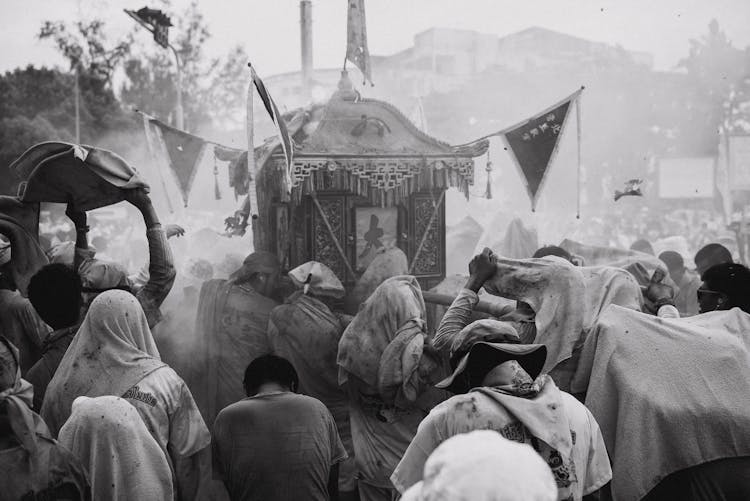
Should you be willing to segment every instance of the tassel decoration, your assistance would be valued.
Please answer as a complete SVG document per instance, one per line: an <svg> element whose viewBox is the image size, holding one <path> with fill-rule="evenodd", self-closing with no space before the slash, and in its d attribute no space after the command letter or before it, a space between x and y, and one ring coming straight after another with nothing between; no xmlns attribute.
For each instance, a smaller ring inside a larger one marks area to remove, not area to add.
<svg viewBox="0 0 750 501"><path fill-rule="evenodd" d="M487 155L487 161L485 169L487 173L487 177L486 190L485 197L488 199L492 199L492 186L491 181L492 163L490 160L490 154L488 148Z"/></svg>

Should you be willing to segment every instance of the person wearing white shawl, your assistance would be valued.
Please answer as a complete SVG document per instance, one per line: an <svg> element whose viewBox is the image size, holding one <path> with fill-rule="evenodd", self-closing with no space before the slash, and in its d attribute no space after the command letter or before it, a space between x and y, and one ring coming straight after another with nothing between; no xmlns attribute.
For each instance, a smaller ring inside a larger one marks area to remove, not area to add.
<svg viewBox="0 0 750 501"><path fill-rule="evenodd" d="M197 493L200 465L210 453L210 434L184 381L168 366L162 362L140 303L131 293L118 290L111 290L102 293L94 299L84 320L47 389L41 413L55 435L70 415L73 402L79 396L96 397L106 395L120 396L128 401L138 410L148 429L167 456L174 471L178 497L182 499L191 498Z"/></svg>
<svg viewBox="0 0 750 501"><path fill-rule="evenodd" d="M99 500L174 500L174 493L169 465L167 457L147 429L136 409L124 399L112 396L101 396L95 398L79 397L74 400L70 417L60 431L59 442L83 462L88 471L91 482L93 498Z"/></svg>
<svg viewBox="0 0 750 501"><path fill-rule="evenodd" d="M546 346L538 344L492 343L478 340L458 362L452 375L436 385L458 394L436 406L420 424L415 435L391 477L392 484L402 493L423 478L424 465L433 450L450 437L475 430L493 430L508 439L531 445L552 470L558 489L558 500L582 501L583 496L594 493L610 481L612 474L607 453L599 427L590 412L577 400L569 394L559 390L549 375L541 373L547 357ZM466 340L482 336L466 332ZM482 331L487 326L479 324Z"/></svg>
<svg viewBox="0 0 750 501"><path fill-rule="evenodd" d="M424 480L417 483L404 493L400 501L440 501L448 499L454 501L557 501L557 488L551 471L539 455L528 445L515 443L490 430L478 430L449 438L435 449L426 462L424 469Z"/></svg>
<svg viewBox="0 0 750 501"><path fill-rule="evenodd" d="M426 329L424 301L419 283L414 276L397 276L385 280L363 304L358 314L345 330L340 340L337 361L339 368L339 384L346 384L350 399L350 413L352 440L359 477L359 490L361 501L389 501L396 492L389 479L390 475L406 449L421 420L436 403L444 398L444 393L432 387L443 375L439 357L431 345Z"/></svg>
<svg viewBox="0 0 750 501"><path fill-rule="evenodd" d="M91 500L91 493L84 469L79 461L67 450L51 438L49 431L40 416L31 410L33 388L31 384L21 378L18 349L4 337L0 336L0 473L1 480L0 500L39 499Z"/></svg>

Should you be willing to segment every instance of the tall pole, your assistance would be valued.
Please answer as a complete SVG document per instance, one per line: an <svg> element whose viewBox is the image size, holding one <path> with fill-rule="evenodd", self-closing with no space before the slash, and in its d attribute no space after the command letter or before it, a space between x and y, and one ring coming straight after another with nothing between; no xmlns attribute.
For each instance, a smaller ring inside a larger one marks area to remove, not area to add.
<svg viewBox="0 0 750 501"><path fill-rule="evenodd" d="M304 92L309 95L311 94L312 84L313 63L312 42L312 5L310 0L300 0L300 17L301 33L300 31L302 81Z"/></svg>
<svg viewBox="0 0 750 501"><path fill-rule="evenodd" d="M182 67L180 58L178 52L172 44L168 44L173 52L176 61L177 75L177 82L176 91L177 95L176 112L176 124L178 129L184 130L184 120L182 98Z"/></svg>
<svg viewBox="0 0 750 501"><path fill-rule="evenodd" d="M76 63L75 70L75 133L76 143L80 145L80 113L79 109L80 105L79 74L79 67Z"/></svg>

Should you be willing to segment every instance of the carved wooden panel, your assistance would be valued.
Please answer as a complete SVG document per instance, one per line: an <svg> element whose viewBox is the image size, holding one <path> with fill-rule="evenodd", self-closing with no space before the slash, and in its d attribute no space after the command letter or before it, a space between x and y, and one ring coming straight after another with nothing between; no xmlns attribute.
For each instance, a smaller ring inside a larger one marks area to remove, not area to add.
<svg viewBox="0 0 750 501"><path fill-rule="evenodd" d="M440 200L440 193L420 193L411 196L410 222L409 255L410 261L414 261L411 274L420 275L443 276L445 271L444 260L445 253L444 234L444 203L435 209Z"/></svg>
<svg viewBox="0 0 750 501"><path fill-rule="evenodd" d="M337 239L342 248L346 250L345 198L341 196L321 196L317 198L321 209L320 212L311 199L308 207L313 214L313 219L311 239L311 259L321 262L331 268L337 276L343 280L347 275L346 266L333 238Z"/></svg>

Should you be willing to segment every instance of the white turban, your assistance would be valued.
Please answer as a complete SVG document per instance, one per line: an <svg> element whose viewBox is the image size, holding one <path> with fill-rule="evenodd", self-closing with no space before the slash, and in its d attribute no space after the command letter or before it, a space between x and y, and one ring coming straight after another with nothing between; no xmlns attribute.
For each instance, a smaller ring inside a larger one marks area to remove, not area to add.
<svg viewBox="0 0 750 501"><path fill-rule="evenodd" d="M477 430L450 438L436 448L425 463L423 479L404 493L401 501L436 501L448 499L455 501L557 501L558 489L551 470L539 454L530 446L505 439L499 433L489 430Z"/></svg>

